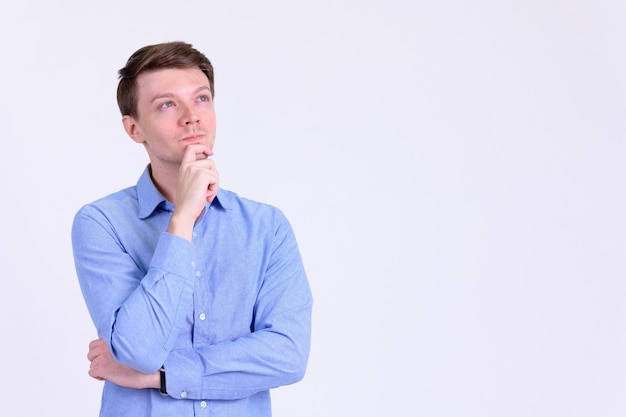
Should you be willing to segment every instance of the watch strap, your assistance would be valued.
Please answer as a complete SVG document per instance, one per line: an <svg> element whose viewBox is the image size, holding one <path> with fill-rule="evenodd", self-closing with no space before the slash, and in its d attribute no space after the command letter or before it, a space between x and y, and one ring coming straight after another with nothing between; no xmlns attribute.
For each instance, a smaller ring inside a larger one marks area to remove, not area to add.
<svg viewBox="0 0 626 417"><path fill-rule="evenodd" d="M163 395L167 395L166 384L166 380L165 371L163 367L159 369L160 379L160 393Z"/></svg>

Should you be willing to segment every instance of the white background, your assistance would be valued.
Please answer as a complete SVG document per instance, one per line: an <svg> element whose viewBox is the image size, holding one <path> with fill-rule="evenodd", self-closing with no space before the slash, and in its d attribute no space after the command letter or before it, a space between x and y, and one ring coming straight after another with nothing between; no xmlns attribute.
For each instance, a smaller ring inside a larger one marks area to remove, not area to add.
<svg viewBox="0 0 626 417"><path fill-rule="evenodd" d="M101 383L88 377L87 343L96 336L77 284L71 252L70 225L80 205L135 183L147 162L145 151L124 135L115 100L116 73L133 51L147 44L173 40L189 41L208 56L216 67L217 157L223 187L282 208L294 226L315 296L313 342L307 377L300 383L273 391L275 417L494 416L626 416L626 164L626 3L617 0L445 1L138 1L77 2L73 1L3 2L0 6L2 140L0 162L2 197L0 224L3 282L0 298L1 416L97 416Z"/></svg>

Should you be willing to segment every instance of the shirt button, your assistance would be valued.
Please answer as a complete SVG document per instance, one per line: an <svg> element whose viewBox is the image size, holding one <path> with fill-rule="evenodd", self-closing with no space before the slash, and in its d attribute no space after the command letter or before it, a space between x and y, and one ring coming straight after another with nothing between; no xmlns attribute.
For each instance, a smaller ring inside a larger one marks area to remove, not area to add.
<svg viewBox="0 0 626 417"><path fill-rule="evenodd" d="M200 320L205 320L206 318L206 317L205 313L201 313L199 316Z"/></svg>
<svg viewBox="0 0 626 417"><path fill-rule="evenodd" d="M192 259L190 263L192 267L195 267L196 265L195 260L194 262Z"/></svg>
<svg viewBox="0 0 626 417"><path fill-rule="evenodd" d="M200 405L202 408L206 408L207 404L206 401L201 401Z"/></svg>
<svg viewBox="0 0 626 417"><path fill-rule="evenodd" d="M200 271L196 271L195 274L196 277L200 277L201 275Z"/></svg>
<svg viewBox="0 0 626 417"><path fill-rule="evenodd" d="M188 392L184 391L180 393L180 397L182 398L186 398L187 397L187 393Z"/></svg>

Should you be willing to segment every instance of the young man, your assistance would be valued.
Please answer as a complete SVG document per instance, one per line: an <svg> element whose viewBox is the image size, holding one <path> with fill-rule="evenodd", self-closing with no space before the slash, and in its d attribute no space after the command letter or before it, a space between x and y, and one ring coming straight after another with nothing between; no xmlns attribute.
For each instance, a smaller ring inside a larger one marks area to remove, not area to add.
<svg viewBox="0 0 626 417"><path fill-rule="evenodd" d="M145 146L150 162L135 185L84 206L76 214L72 230L75 265L81 289L99 338L90 343L88 358L91 362L89 375L104 382L101 417L184 416L271 416L269 389L299 381L303 377L309 353L312 298L294 234L284 215L277 208L239 197L234 193L218 188L219 176L211 156L215 138L214 83L211 61L187 43L171 42L143 47L133 54L121 70L117 95L124 128L132 140Z"/></svg>

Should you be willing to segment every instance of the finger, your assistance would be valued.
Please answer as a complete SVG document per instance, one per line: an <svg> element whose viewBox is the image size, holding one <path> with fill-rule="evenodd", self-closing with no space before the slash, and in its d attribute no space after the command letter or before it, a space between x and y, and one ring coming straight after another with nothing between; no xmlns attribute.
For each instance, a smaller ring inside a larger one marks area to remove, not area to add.
<svg viewBox="0 0 626 417"><path fill-rule="evenodd" d="M101 339L98 339L91 342L90 342L89 346L89 350L87 354L87 357L90 361L94 359L93 358L102 353L108 351L108 347L105 342Z"/></svg>
<svg viewBox="0 0 626 417"><path fill-rule="evenodd" d="M89 350L87 354L87 359L91 362L100 354L97 349L93 349L93 348Z"/></svg>
<svg viewBox="0 0 626 417"><path fill-rule="evenodd" d="M208 190L206 196L206 200L208 203L212 203L212 202L215 198L216 197L216 193L210 190Z"/></svg>
<svg viewBox="0 0 626 417"><path fill-rule="evenodd" d="M218 175L216 170L213 169L214 173L211 177L207 188L206 197L207 202L212 202L216 195L217 195L219 187L219 175Z"/></svg>
<svg viewBox="0 0 626 417"><path fill-rule="evenodd" d="M97 374L94 370L90 369L89 368L88 375L91 377L95 379L100 381L104 381L105 379Z"/></svg>
<svg viewBox="0 0 626 417"><path fill-rule="evenodd" d="M205 159L213 155L213 151L205 145L199 144L193 144L186 147L185 151L183 156L182 163L187 163L199 160Z"/></svg>
<svg viewBox="0 0 626 417"><path fill-rule="evenodd" d="M218 190L219 184L218 180L216 179L211 179L211 181L208 186L207 191L207 196L210 195L216 195Z"/></svg>
<svg viewBox="0 0 626 417"><path fill-rule="evenodd" d="M101 345L105 343L103 339L101 338L93 340L89 343L89 348L95 347L99 345Z"/></svg>
<svg viewBox="0 0 626 417"><path fill-rule="evenodd" d="M93 363L95 359L96 359L106 353L101 350L97 350L99 349L93 350L93 349L88 352L87 357L88 360Z"/></svg>

